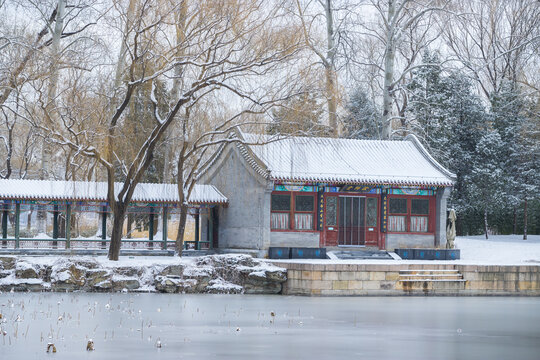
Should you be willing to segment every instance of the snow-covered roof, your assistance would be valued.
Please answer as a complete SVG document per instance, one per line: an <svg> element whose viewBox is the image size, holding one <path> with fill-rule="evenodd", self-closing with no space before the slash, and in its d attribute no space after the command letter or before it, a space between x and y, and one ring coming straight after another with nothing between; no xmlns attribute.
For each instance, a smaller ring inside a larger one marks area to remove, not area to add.
<svg viewBox="0 0 540 360"><path fill-rule="evenodd" d="M452 186L455 176L432 158L416 137L411 135L402 141L361 140L353 139L305 137L286 137L279 139L265 135L239 133L238 136L243 137L246 142L237 144L246 160L262 174L273 180L334 183L358 183L427 186Z"/></svg>
<svg viewBox="0 0 540 360"><path fill-rule="evenodd" d="M0 198L19 199L54 200L83 201L107 201L107 183L103 182L65 181L34 180L0 179ZM137 185L131 201L138 202L179 202L177 184L172 184L141 183ZM191 204L219 204L228 202L227 198L212 185L206 185L196 184L192 191L188 202ZM115 193L118 194L122 186L122 183L115 183Z"/></svg>
<svg viewBox="0 0 540 360"><path fill-rule="evenodd" d="M189 203L193 204L214 203L218 203L223 204L228 203L228 200L215 186L211 185L195 184L189 199Z"/></svg>

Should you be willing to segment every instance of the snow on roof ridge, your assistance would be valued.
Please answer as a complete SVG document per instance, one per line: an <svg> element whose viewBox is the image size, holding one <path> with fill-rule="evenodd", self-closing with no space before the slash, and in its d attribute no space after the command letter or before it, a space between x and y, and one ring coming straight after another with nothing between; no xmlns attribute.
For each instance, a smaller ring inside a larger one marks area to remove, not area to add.
<svg viewBox="0 0 540 360"><path fill-rule="evenodd" d="M456 174L455 174L451 172L443 166L435 159L430 154L420 141L416 135L412 134L408 134L405 138L404 140L413 142L414 145L417 146L424 156L435 166L446 175L454 180L457 178Z"/></svg>
<svg viewBox="0 0 540 360"><path fill-rule="evenodd" d="M406 140L374 140L352 139L320 137L305 137L291 136L260 145L246 144L247 142L264 141L271 135L262 134L242 133L244 143L238 146L245 149L242 154L251 166L262 162L274 180L300 180L328 182L332 181L349 183L406 184L411 185L415 184L443 186L452 186L455 176L436 161L414 136ZM263 169L254 168L259 172Z"/></svg>
<svg viewBox="0 0 540 360"><path fill-rule="evenodd" d="M0 179L0 198L31 199L64 200L81 201L79 200L100 201L107 201L107 190L108 184L105 182L98 182L55 180L27 179ZM176 189L176 184L168 183L164 184L158 183L139 183L136 188L131 201L148 202L179 202L178 193ZM195 184L188 202L193 204L210 203L227 203L228 199L213 185ZM115 182L115 192L118 192L123 183L119 182ZM39 183L39 186L29 186L29 183Z"/></svg>

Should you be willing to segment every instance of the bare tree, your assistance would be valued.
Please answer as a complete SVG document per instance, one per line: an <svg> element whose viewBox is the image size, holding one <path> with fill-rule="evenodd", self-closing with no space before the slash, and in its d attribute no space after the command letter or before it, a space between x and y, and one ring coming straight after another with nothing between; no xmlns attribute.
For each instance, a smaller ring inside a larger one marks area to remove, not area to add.
<svg viewBox="0 0 540 360"><path fill-rule="evenodd" d="M33 128L18 116L18 107L19 103L18 98L15 101L16 105L14 113L5 107L0 107L0 112L4 129L0 134L1 145L0 146L0 159L4 159L0 167L0 178L6 179L10 178L14 175L22 179L26 178L31 167L35 165L35 158L34 154L38 138Z"/></svg>
<svg viewBox="0 0 540 360"><path fill-rule="evenodd" d="M330 129L330 133L336 136L339 134L337 110L338 111L339 90L338 83L338 58L347 56L339 52L343 47L341 41L348 25L347 19L353 10L355 6L346 2L334 0L309 0L303 1L299 0L295 0L295 9L294 13L300 22L305 46L315 55L322 65L324 69L325 89L324 93L326 98L328 115L328 124ZM320 35L324 32L324 36Z"/></svg>
<svg viewBox="0 0 540 360"><path fill-rule="evenodd" d="M53 41L53 34L52 25L56 24L57 16L57 2L51 7L48 2L20 1L13 1L8 8L10 12L24 12L27 16L27 20L31 23L25 24L28 30L15 27L11 28L8 17L0 29L0 106L4 104L15 90L20 88L24 83L46 75L42 73L36 73L37 70L45 70L39 68L36 63L44 50L52 45L57 46L60 39L78 36L95 23L80 19L86 15L85 11L90 7L79 0L69 6L69 12L58 19L63 21L58 24L64 26L57 31L56 40ZM32 30L36 25L40 28L32 34ZM9 5L2 4L6 9ZM56 53L61 52L57 48Z"/></svg>
<svg viewBox="0 0 540 360"><path fill-rule="evenodd" d="M211 4L187 1L185 34L178 43L174 39L175 15L182 4L163 2L158 5L148 1L138 1L132 27L119 26L130 34L120 34L126 45L127 62L120 90L108 93L93 88L87 97L95 104L107 102L114 105L114 114L94 108L91 112L75 113L63 100L57 99L57 110L60 126L50 127L30 113L24 115L55 143L71 148L75 153L95 159L107 172L108 202L113 214L113 224L109 255L110 260L117 260L120 249L123 225L128 205L138 184L152 162L155 151L164 135L182 112L180 128L189 129L186 114L204 99L213 96L224 97L235 103L237 115L213 127L190 144L190 135L183 138L184 158L194 158L199 150L207 148L227 139L215 140L212 136L226 133L243 112L264 112L271 103L290 96L293 78L282 66L295 56L298 46L298 39L293 28L277 26L284 15L277 4L253 0L245 0L232 3ZM150 99L153 121L144 141L132 159L123 158L120 126L126 119L127 110L137 89L150 85ZM160 92L160 83L166 84L169 79L179 79L177 97L170 100L170 92ZM186 206L185 186L181 187L182 206ZM90 127L84 123L89 116L95 116ZM48 112L46 102L41 102L41 111ZM102 140L97 142L92 139L97 132ZM121 185L115 188L116 179L121 180ZM271 78L278 73L283 78Z"/></svg>
<svg viewBox="0 0 540 360"><path fill-rule="evenodd" d="M521 84L534 89L539 90L530 79L535 77L538 72L538 49L540 45L540 4L533 0L514 0L505 2L484 0L458 2L459 8L463 15L453 18L450 26L446 27L444 34L445 41L453 56L459 60L477 82L482 94L487 98L493 93L498 93L505 81Z"/></svg>
<svg viewBox="0 0 540 360"><path fill-rule="evenodd" d="M370 73L369 88L378 83L379 88L371 91L381 91L374 95L381 98L383 127L382 138L387 139L392 137L395 128L399 131L406 131L407 126L404 114L407 107L407 95L402 86L406 79L418 65L418 61L422 51L433 44L438 38L440 34L440 28L435 26L436 22L446 22L443 17L436 17L437 14L443 13L449 16L453 14L449 7L450 1L433 0L422 2L411 0L370 0L369 4L363 5L363 9L355 20L356 28L351 30L349 38L356 35L356 39L350 39L347 43L351 55L349 59L351 67L360 68L360 74ZM395 120L400 120L400 125L395 126Z"/></svg>

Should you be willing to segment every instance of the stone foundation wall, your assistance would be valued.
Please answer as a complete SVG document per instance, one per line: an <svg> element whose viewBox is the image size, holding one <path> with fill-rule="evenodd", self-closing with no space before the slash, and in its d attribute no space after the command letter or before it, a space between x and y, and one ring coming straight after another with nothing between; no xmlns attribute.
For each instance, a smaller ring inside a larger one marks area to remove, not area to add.
<svg viewBox="0 0 540 360"><path fill-rule="evenodd" d="M468 296L509 295L540 296L540 266L503 266L411 264L388 265L366 264L361 265L353 264L309 264L276 262L275 265L288 268L287 280L283 286L283 294L317 296L386 295L394 296L407 295L461 295ZM421 270L425 271L436 270L457 270L462 276L462 280L456 281L401 281L401 271Z"/></svg>

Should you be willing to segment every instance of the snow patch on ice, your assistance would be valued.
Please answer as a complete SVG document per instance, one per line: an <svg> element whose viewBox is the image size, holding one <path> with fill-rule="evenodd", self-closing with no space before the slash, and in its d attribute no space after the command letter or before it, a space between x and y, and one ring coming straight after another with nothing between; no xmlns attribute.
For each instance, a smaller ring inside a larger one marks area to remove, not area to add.
<svg viewBox="0 0 540 360"><path fill-rule="evenodd" d="M6 285L33 284L42 284L46 287L50 286L50 284L45 282L41 279L37 278L16 278L14 273L4 278L0 279L0 286ZM48 286L46 285L49 284Z"/></svg>
<svg viewBox="0 0 540 360"><path fill-rule="evenodd" d="M243 290L242 286L237 285L219 278L218 279L214 279L210 281L208 287L207 285L207 290L213 290L223 292L240 292Z"/></svg>
<svg viewBox="0 0 540 360"><path fill-rule="evenodd" d="M264 270L260 270L262 271L255 271L250 273L249 276L259 277L262 278L266 278L266 271Z"/></svg>

